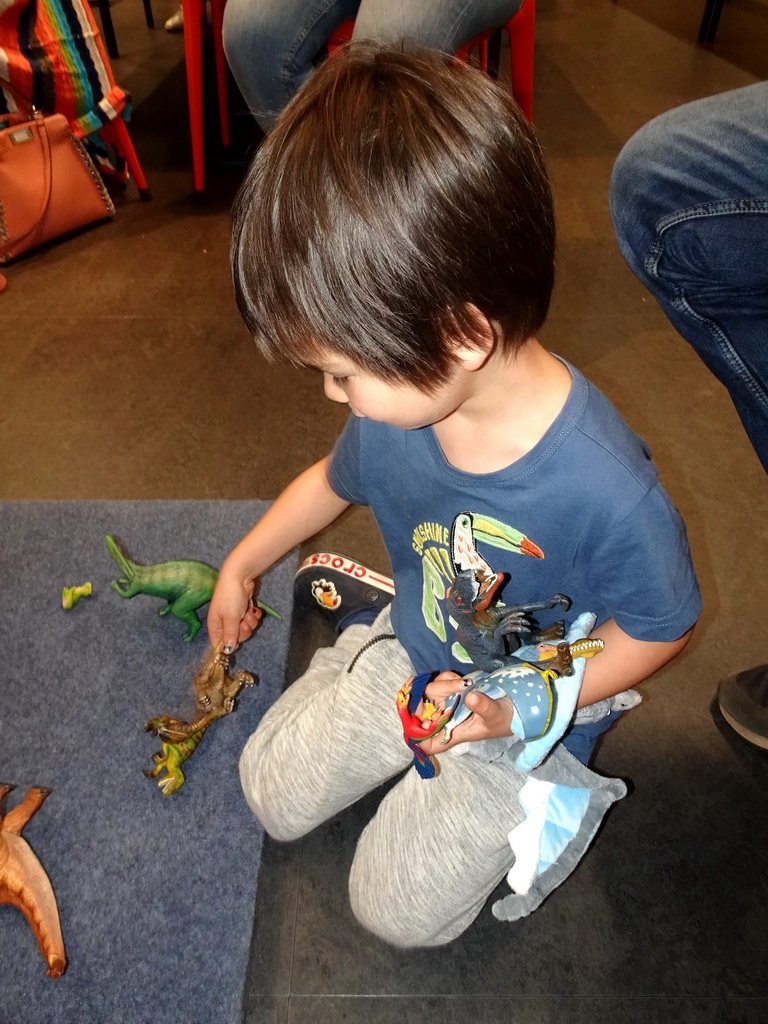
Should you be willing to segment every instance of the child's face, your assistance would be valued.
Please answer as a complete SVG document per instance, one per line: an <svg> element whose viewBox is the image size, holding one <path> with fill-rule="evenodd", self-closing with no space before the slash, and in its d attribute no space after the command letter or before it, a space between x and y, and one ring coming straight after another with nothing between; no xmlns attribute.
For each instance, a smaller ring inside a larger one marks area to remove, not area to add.
<svg viewBox="0 0 768 1024"><path fill-rule="evenodd" d="M427 393L411 385L387 382L363 370L343 357L330 354L318 367L323 373L325 394L331 400L347 404L355 415L406 429L415 429L438 422L457 409L467 397L459 373L436 391Z"/></svg>

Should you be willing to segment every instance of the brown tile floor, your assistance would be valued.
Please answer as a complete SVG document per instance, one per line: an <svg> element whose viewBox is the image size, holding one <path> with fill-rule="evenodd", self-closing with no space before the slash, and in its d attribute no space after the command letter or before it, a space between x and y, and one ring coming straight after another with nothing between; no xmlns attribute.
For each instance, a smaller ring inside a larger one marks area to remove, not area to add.
<svg viewBox="0 0 768 1024"><path fill-rule="evenodd" d="M747 0L727 3L716 45L705 49L694 44L704 1L538 0L535 112L555 184L560 230L559 278L545 343L584 369L651 445L669 490L686 518L706 604L701 626L686 653L645 687L646 703L607 735L596 767L632 779L635 793L613 811L586 863L532 918L506 929L484 913L466 936L441 952L404 954L387 949L359 932L346 907L343 870L372 802L352 809L301 843L267 847L244 1012L248 1022L426 1021L539 1024L623 1022L762 1022L768 1019L766 898L768 761L729 732L709 710L717 680L726 667L743 667L766 659L768 482L725 395L626 269L613 240L605 199L610 170L622 143L648 118L678 103L768 77L768 5ZM136 0L119 0L113 11L122 55L114 64L116 76L134 95L133 135L156 199L140 205L132 187L119 199L116 220L15 265L0 304L0 460L0 498L272 498L302 468L329 450L345 414L324 400L314 374L263 365L239 322L229 285L227 254L230 206L243 165L223 162L210 132L207 202L192 201L181 38L146 29ZM367 512L358 509L316 541L383 567L385 557ZM255 138L242 111L235 121L241 147ZM154 1L159 26L174 7Z"/></svg>

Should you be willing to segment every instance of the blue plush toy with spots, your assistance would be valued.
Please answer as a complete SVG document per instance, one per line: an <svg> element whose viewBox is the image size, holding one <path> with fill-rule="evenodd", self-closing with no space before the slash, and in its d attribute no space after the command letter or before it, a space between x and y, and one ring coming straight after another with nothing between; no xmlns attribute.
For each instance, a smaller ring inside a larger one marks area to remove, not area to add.
<svg viewBox="0 0 768 1024"><path fill-rule="evenodd" d="M466 695L476 689L494 699L509 697L513 710L511 732L526 742L538 740L551 731L558 736L563 730L551 728L561 716L556 714L557 697L560 692L561 703L571 704L570 700L562 701L562 693L554 684L564 676L577 676L576 685L566 688L574 691L570 714L574 710L582 673L574 670L573 659L592 657L603 648L602 641L577 635L586 623L579 622L569 633L569 640L558 645L557 656L547 662L539 663L508 655L506 665L491 672L476 671L464 677L470 683L463 691L446 699L446 711L453 710L453 715L444 728L445 743L449 739L453 729L471 714L465 703Z"/></svg>
<svg viewBox="0 0 768 1024"><path fill-rule="evenodd" d="M455 706L454 714L445 727L445 743L449 739L454 728L471 714L465 703L465 696L475 690L485 693L494 700L508 696L514 708L510 731L523 740L539 738L545 733L552 719L554 700L552 685L558 674L552 670L521 661L490 672L473 672L465 677L469 684L464 691L446 700L446 711Z"/></svg>

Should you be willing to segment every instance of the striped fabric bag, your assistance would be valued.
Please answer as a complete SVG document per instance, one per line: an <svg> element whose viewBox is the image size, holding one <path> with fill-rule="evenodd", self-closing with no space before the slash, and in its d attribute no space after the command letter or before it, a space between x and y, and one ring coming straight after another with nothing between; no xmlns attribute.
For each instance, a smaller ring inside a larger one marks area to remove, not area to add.
<svg viewBox="0 0 768 1024"><path fill-rule="evenodd" d="M47 114L60 113L66 117L75 135L81 138L97 131L124 111L127 101L126 93L117 86L98 30L86 0L0 0L0 80L6 80L36 108ZM0 113L16 113L18 109L12 90L0 87Z"/></svg>

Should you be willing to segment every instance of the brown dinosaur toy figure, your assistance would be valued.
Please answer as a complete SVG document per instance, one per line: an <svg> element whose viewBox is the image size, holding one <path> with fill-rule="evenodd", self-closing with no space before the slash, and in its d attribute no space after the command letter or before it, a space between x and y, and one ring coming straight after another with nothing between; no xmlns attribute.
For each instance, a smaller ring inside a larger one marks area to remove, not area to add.
<svg viewBox="0 0 768 1024"><path fill-rule="evenodd" d="M152 771L143 772L147 778L157 777L164 768L168 773L157 781L165 796L174 793L184 785L185 779L181 766L193 753L209 725L216 719L233 712L236 697L243 685L250 686L256 682L252 674L239 670L234 677L227 673L231 658L224 653L220 644L209 656L195 678L196 717L191 723L163 716L155 717L144 728L160 737L163 743L161 752L152 756L156 766Z"/></svg>
<svg viewBox="0 0 768 1024"><path fill-rule="evenodd" d="M48 876L21 833L24 827L52 791L37 787L29 789L24 800L3 817L4 798L14 787L0 783L0 902L16 906L27 917L48 966L47 976L58 979L63 973L67 964L55 895Z"/></svg>

